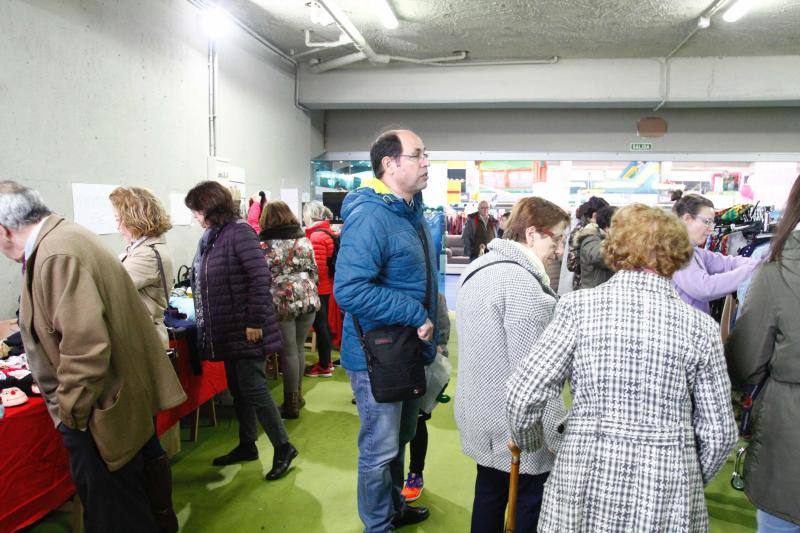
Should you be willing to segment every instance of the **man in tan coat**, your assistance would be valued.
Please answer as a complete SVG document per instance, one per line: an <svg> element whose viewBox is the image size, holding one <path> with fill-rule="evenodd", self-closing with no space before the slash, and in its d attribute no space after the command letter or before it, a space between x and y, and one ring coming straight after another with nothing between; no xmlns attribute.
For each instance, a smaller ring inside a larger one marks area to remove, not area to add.
<svg viewBox="0 0 800 533"><path fill-rule="evenodd" d="M159 411L182 403L186 398L164 350L151 319L125 269L96 236L81 227L52 214L35 191L11 181L0 182L0 252L22 265L23 275L20 316L20 327L30 366L70 456L71 472L85 509L86 531L152 531L156 529L143 483L141 448L155 436L152 417Z"/></svg>

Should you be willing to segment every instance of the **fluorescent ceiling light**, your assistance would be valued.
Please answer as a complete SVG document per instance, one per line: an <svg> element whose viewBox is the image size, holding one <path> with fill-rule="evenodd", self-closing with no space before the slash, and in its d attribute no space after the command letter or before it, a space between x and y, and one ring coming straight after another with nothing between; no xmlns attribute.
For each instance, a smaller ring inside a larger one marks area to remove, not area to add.
<svg viewBox="0 0 800 533"><path fill-rule="evenodd" d="M231 26L230 18L227 12L218 6L212 6L202 10L200 16L200 25L202 29L210 39L216 39L227 33Z"/></svg>
<svg viewBox="0 0 800 533"><path fill-rule="evenodd" d="M711 22L709 17L701 16L697 19L697 24L698 28L705 29L709 27Z"/></svg>
<svg viewBox="0 0 800 533"><path fill-rule="evenodd" d="M729 8L723 16L723 19L727 22L732 23L737 21L745 15L753 6L755 2L752 0L739 0Z"/></svg>
<svg viewBox="0 0 800 533"><path fill-rule="evenodd" d="M388 29L395 29L400 25L387 0L371 0L373 8L384 27Z"/></svg>

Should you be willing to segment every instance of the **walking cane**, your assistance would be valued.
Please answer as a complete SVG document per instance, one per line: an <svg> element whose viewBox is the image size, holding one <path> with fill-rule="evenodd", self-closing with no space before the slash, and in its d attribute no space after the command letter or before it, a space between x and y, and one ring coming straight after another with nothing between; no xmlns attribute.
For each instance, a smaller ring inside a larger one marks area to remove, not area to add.
<svg viewBox="0 0 800 533"><path fill-rule="evenodd" d="M507 515L505 533L514 533L516 526L516 517L517 499L519 475L520 457L521 450L513 443L509 443L509 448L511 452L512 456L510 476L508 504L507 507Z"/></svg>

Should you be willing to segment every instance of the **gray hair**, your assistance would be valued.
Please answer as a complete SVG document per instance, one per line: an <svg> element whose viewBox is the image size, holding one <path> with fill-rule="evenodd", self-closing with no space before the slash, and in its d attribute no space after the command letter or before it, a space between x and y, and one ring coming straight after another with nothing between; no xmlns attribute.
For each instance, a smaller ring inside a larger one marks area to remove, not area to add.
<svg viewBox="0 0 800 533"><path fill-rule="evenodd" d="M315 222L323 220L331 220L333 217L331 210L318 201L312 201L305 204L303 210L303 218L306 223L309 221Z"/></svg>
<svg viewBox="0 0 800 533"><path fill-rule="evenodd" d="M18 230L26 226L37 223L53 212L45 205L39 192L12 181L0 181L0 224L12 230Z"/></svg>

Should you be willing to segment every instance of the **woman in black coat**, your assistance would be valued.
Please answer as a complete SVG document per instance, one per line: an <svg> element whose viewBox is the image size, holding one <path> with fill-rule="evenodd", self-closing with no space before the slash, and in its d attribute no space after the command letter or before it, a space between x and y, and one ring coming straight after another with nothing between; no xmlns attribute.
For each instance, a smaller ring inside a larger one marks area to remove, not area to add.
<svg viewBox="0 0 800 533"><path fill-rule="evenodd" d="M229 453L214 459L213 464L218 466L259 459L255 443L258 435L256 420L260 422L275 450L272 469L266 475L266 480L274 480L284 475L298 452L289 441L287 432L267 387L265 368L266 354L280 350L282 341L269 289L271 278L255 232L239 215L230 192L218 182L204 181L195 186L186 196L185 203L205 231L199 244L192 268L192 283L198 332L198 348L206 359L224 361L228 386L234 400L234 405L239 424L239 445Z"/></svg>

